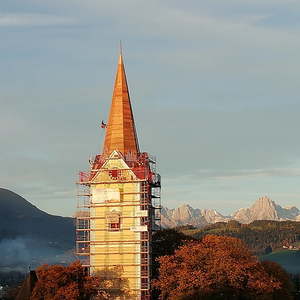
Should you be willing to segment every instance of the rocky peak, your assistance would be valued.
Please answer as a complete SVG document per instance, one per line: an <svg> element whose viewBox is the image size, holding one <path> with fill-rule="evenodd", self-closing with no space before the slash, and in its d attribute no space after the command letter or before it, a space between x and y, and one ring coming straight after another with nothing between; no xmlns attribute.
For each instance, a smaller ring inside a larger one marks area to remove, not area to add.
<svg viewBox="0 0 300 300"><path fill-rule="evenodd" d="M266 196L259 198L250 208L250 209L252 213L252 218L256 220L263 220L261 219L270 220L279 220L278 215L276 209L276 205L271 199Z"/></svg>
<svg viewBox="0 0 300 300"><path fill-rule="evenodd" d="M199 212L199 209L194 209L190 206L186 204L174 209L163 208L162 210L161 217L161 223L163 227L174 227L182 225L186 225L201 226L208 224L203 217Z"/></svg>
<svg viewBox="0 0 300 300"><path fill-rule="evenodd" d="M201 214L205 219L208 223L224 222L228 221L228 217L226 217L220 214L220 213L213 209L201 209Z"/></svg>
<svg viewBox="0 0 300 300"><path fill-rule="evenodd" d="M276 205L276 209L279 217L281 219L293 219L298 217L299 216L300 218L300 210L294 206L286 207L284 207L284 208L279 205Z"/></svg>
<svg viewBox="0 0 300 300"><path fill-rule="evenodd" d="M248 208L242 208L238 210L229 217L224 216L215 210L213 209L195 209L186 204L174 209L162 208L162 227L174 227L184 225L192 225L198 227L204 226L208 224L219 222L227 222L230 220L235 220L241 223L250 223L256 220L275 220L279 221L284 220L289 220L300 221L300 212L298 208L294 207L286 207L284 208L277 204L266 196L264 196L256 200L254 204Z"/></svg>
<svg viewBox="0 0 300 300"><path fill-rule="evenodd" d="M237 211L232 215L233 219L234 219L242 223L249 223L255 220L279 220L279 219L276 208L276 204L269 198L265 196L260 198L249 208L244 208L240 209Z"/></svg>
<svg viewBox="0 0 300 300"><path fill-rule="evenodd" d="M222 222L228 219L216 211L211 209L195 209L185 203L184 205L174 209L163 208L161 212L161 222L163 227L174 227L184 225L192 225L198 227L204 226L210 223Z"/></svg>
<svg viewBox="0 0 300 300"><path fill-rule="evenodd" d="M174 209L173 213L173 217L179 220L184 219L182 220L190 218L194 216L194 209L190 206L186 204L185 204L181 206L175 209Z"/></svg>

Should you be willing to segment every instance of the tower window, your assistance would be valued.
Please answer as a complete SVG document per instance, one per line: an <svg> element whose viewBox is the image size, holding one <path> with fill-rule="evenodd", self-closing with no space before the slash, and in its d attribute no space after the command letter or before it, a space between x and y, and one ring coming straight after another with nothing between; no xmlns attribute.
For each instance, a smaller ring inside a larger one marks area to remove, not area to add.
<svg viewBox="0 0 300 300"><path fill-rule="evenodd" d="M109 175L112 179L116 180L117 179L121 176L121 170L117 169L111 169L113 170L109 170Z"/></svg>
<svg viewBox="0 0 300 300"><path fill-rule="evenodd" d="M119 231L120 229L120 214L118 212L114 211L113 211L106 215L106 219L107 227L109 231Z"/></svg>
<svg viewBox="0 0 300 300"><path fill-rule="evenodd" d="M119 222L117 223L109 223L109 230L112 231L119 231L120 229L120 223Z"/></svg>

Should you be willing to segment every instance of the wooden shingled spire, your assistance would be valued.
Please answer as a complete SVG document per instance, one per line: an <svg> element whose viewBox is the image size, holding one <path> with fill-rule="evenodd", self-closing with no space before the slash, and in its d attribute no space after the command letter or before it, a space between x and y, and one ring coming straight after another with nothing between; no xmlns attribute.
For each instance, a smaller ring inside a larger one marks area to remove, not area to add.
<svg viewBox="0 0 300 300"><path fill-rule="evenodd" d="M107 124L103 149L103 154L108 155L113 151L116 150L120 151L123 155L131 155L136 156L139 152L139 148L133 114L130 99L122 54L120 53L117 70L112 99L108 122Z"/></svg>

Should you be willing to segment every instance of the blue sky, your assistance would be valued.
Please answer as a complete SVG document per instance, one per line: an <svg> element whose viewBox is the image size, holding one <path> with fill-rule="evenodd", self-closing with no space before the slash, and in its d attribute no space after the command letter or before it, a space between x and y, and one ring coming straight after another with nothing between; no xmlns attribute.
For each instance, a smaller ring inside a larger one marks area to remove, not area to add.
<svg viewBox="0 0 300 300"><path fill-rule="evenodd" d="M40 208L54 214L73 215L76 204L76 173L88 168L88 158L101 150L103 135L98 123L107 118L117 61L119 39L123 41L126 68L141 149L157 156L163 181L163 206L174 207L186 203L198 208L214 208L227 215L238 208L248 206L260 196L266 195L282 205L300 205L300 141L299 137L300 89L300 2L295 0L161 1L128 0L124 1L78 0L2 0L0 4L0 84L1 92L0 133L1 138L0 177L1 186L15 191Z"/></svg>

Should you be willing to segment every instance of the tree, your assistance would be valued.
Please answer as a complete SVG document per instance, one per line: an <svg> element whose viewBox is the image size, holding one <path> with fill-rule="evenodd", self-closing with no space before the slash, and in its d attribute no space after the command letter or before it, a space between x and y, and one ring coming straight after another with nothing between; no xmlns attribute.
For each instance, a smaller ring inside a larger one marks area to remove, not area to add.
<svg viewBox="0 0 300 300"><path fill-rule="evenodd" d="M99 287L104 290L109 291L109 299L118 299L121 297L130 297L132 293L129 288L129 282L127 278L122 277L123 270L122 266L116 266L109 268L107 267L103 269L96 272L95 276L99 278L100 282Z"/></svg>
<svg viewBox="0 0 300 300"><path fill-rule="evenodd" d="M107 294L99 288L100 284L100 279L97 277L89 276L85 268L83 268L80 262L76 261L68 266L54 265L51 266L47 265L43 265L37 269L37 274L38 280L34 288L31 296L31 300L89 300L92 296L96 299L109 299Z"/></svg>
<svg viewBox="0 0 300 300"><path fill-rule="evenodd" d="M176 229L165 229L155 232L152 239L152 256L151 275L152 279L158 278L159 263L158 258L165 255L170 255L181 246L185 244L189 241L194 241L195 239L178 231L183 228L178 228ZM158 299L159 295L158 289L152 287L151 295L153 299Z"/></svg>
<svg viewBox="0 0 300 300"><path fill-rule="evenodd" d="M170 255L164 256L158 259L160 264L158 280L154 280L154 284L161 292L162 299L266 299L265 295L272 295L273 292L280 289L283 284L272 274L267 272L255 256L252 255L244 243L239 239L231 237L207 235L201 241L195 242L190 242L176 250L174 255Z"/></svg>
<svg viewBox="0 0 300 300"><path fill-rule="evenodd" d="M272 276L281 282L281 288L273 292L272 296L273 296L272 300L279 300L284 299L286 300L293 299L292 294L294 287L291 278L287 272L278 264L274 262L270 261L264 261L261 263L265 271L271 276Z"/></svg>
<svg viewBox="0 0 300 300"><path fill-rule="evenodd" d="M264 254L269 254L273 252L271 251L273 251L271 246L269 244L265 249Z"/></svg>
<svg viewBox="0 0 300 300"><path fill-rule="evenodd" d="M296 274L291 274L294 287L294 294L295 298L293 299L300 299L300 273Z"/></svg>
<svg viewBox="0 0 300 300"><path fill-rule="evenodd" d="M173 254L175 250L176 250L181 246L185 244L189 241L193 241L196 239L179 232L175 229L165 229L156 232L153 236L152 241L152 277L157 279L159 264L157 259L161 256Z"/></svg>
<svg viewBox="0 0 300 300"><path fill-rule="evenodd" d="M229 221L228 223L220 222L214 224L210 224L202 228L191 230L187 229L183 229L182 232L195 238L200 239L207 234L211 234L223 236L230 236L241 239L246 243L248 247L258 255L265 254L266 247L270 246L272 250L281 249L283 245L288 246L298 242L300 242L300 222L292 221L283 221L261 220L257 220L249 224L240 224L235 221ZM266 249L270 251L270 248Z"/></svg>

